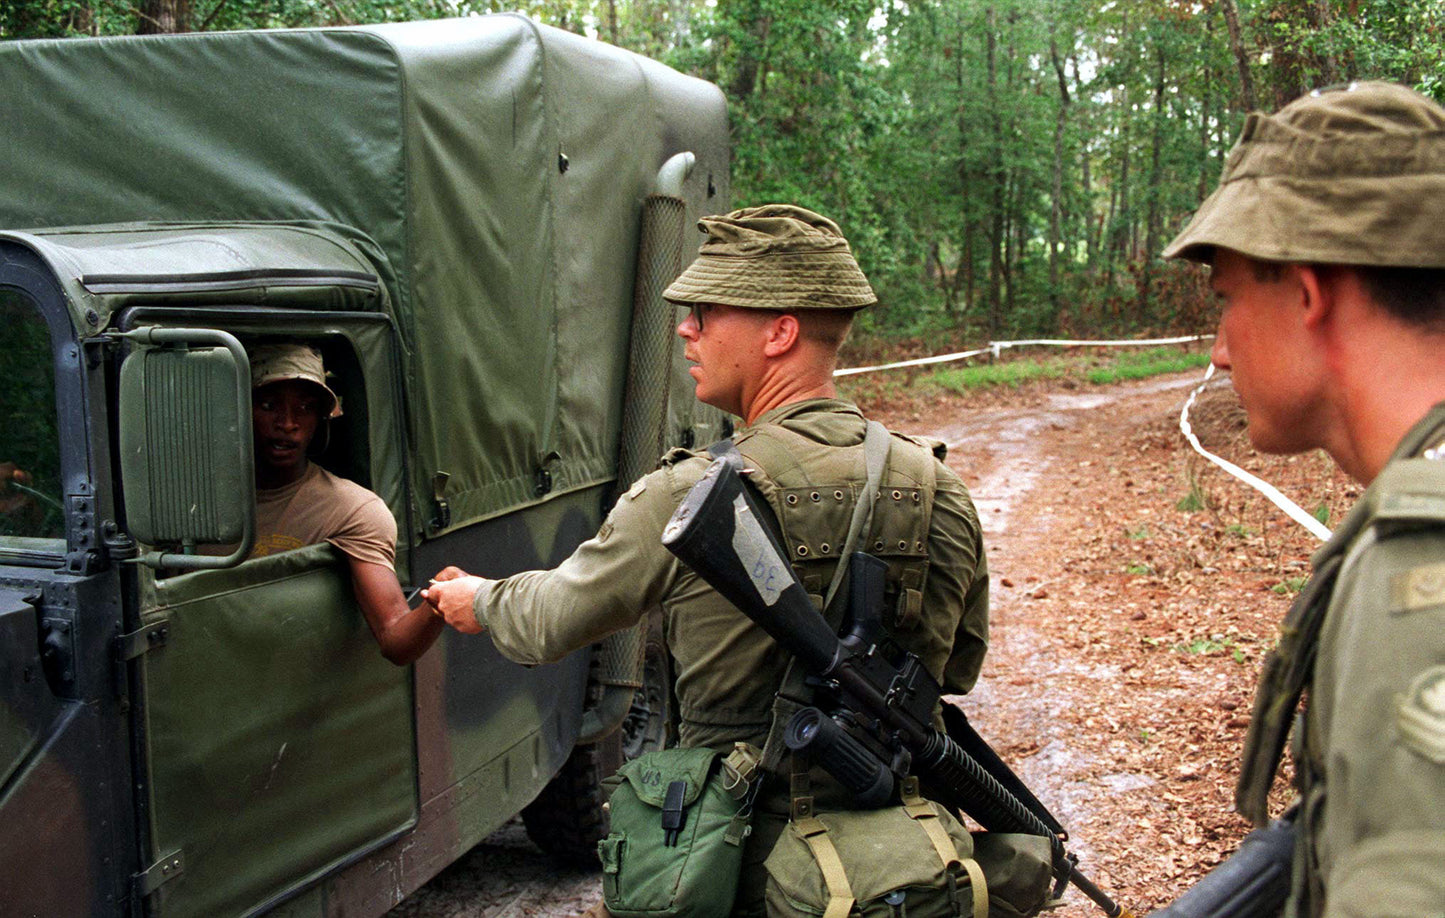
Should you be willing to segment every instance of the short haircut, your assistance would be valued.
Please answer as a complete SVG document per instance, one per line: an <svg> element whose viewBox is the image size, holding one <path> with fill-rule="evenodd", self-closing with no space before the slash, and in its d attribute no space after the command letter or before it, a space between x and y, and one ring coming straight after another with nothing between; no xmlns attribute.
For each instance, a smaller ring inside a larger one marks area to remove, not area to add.
<svg viewBox="0 0 1445 918"><path fill-rule="evenodd" d="M1377 306L1396 319L1418 329L1434 333L1445 333L1445 269L1437 268L1387 267L1366 265L1333 266L1329 265L1313 265L1317 271L1326 272L1343 268L1355 272L1366 292ZM1286 263L1249 258L1252 274L1257 283L1278 282L1283 276Z"/></svg>
<svg viewBox="0 0 1445 918"><path fill-rule="evenodd" d="M801 335L814 343L834 351L838 350L847 338L857 309L809 309L793 312L799 323Z"/></svg>
<svg viewBox="0 0 1445 918"><path fill-rule="evenodd" d="M1445 332L1445 269L1367 266L1352 266L1365 289L1378 306L1400 321L1420 329L1438 333Z"/></svg>

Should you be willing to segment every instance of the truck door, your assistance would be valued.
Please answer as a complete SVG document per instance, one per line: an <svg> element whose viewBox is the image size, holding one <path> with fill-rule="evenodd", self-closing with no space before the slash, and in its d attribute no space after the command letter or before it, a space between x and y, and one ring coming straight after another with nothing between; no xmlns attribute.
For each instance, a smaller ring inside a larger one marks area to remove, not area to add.
<svg viewBox="0 0 1445 918"><path fill-rule="evenodd" d="M385 662L355 602L345 559L325 543L245 562L231 568L175 574L145 566L139 569L139 629L129 640L134 660L147 829L140 891L160 916L244 914L262 911L408 830L418 815L411 668ZM292 336L310 329L331 353L353 353L347 386L374 409L395 398L394 354L386 325L329 325L325 315L311 314L286 327ZM383 443L401 432L387 428L386 411L356 411L369 419L358 453L371 455L364 443ZM183 394L175 412L194 412Z"/></svg>

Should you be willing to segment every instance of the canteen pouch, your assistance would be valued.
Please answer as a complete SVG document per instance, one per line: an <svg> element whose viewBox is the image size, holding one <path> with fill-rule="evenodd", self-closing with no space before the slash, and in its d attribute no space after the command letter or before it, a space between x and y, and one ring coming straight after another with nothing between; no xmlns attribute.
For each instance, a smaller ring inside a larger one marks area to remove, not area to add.
<svg viewBox="0 0 1445 918"><path fill-rule="evenodd" d="M608 783L616 783L609 802L612 832L597 843L603 874L603 897L607 910L616 918L722 918L731 912L742 862L742 847L748 829L742 803L725 789L720 754L706 747L653 751L623 765Z"/></svg>
<svg viewBox="0 0 1445 918"><path fill-rule="evenodd" d="M824 812L791 821L764 863L768 876L765 895L768 918L904 918L988 918L988 889L982 871L973 858L972 836L942 806L924 799L909 804L870 810Z"/></svg>
<svg viewBox="0 0 1445 918"><path fill-rule="evenodd" d="M991 918L1028 918L1039 913L1047 903L1053 881L1051 845L1047 837L1023 834L988 832L975 832L973 836L973 855L987 879Z"/></svg>

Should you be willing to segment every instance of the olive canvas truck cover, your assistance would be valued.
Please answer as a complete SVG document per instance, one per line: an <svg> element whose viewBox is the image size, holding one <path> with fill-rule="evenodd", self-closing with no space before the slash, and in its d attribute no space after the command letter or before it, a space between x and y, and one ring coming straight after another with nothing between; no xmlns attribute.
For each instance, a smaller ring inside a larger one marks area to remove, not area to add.
<svg viewBox="0 0 1445 918"><path fill-rule="evenodd" d="M380 914L526 806L568 761L594 697L598 658L591 650L534 670L506 663L486 641L448 633L411 668L384 662L355 605L340 554L324 544L219 569L179 573L159 562L149 534L163 528L167 470L182 470L218 512L218 534L250 499L249 483L188 458L250 448L242 344L301 338L321 348L343 403L319 462L378 491L399 522L398 577L411 586L451 562L490 577L555 564L595 530L619 472L644 213L658 190L678 209L670 244L684 262L697 250L696 217L729 207L725 102L716 87L598 42L508 15L369 27L0 43L0 314L10 342L0 359L0 472L23 469L0 506L0 914ZM726 432L720 415L696 406L679 345L668 341L651 390L663 390L657 444L706 443ZM154 397L153 354L178 355L171 403L131 409L130 390ZM153 475L144 494L132 467Z"/></svg>

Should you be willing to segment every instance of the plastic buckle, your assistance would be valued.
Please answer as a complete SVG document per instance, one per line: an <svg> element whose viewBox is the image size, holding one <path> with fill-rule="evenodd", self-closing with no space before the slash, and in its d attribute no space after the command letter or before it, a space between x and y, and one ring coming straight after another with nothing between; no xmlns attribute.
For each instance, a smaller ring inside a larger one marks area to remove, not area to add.
<svg viewBox="0 0 1445 918"><path fill-rule="evenodd" d="M683 803L687 787L686 781L678 780L670 783L665 795L661 818L661 824L664 831L664 847L673 847L677 845L685 819Z"/></svg>

